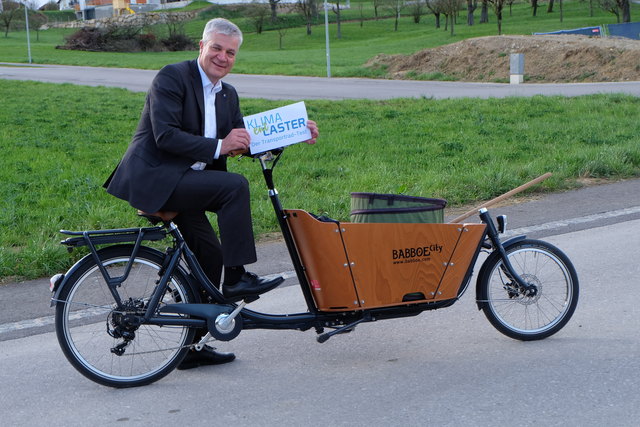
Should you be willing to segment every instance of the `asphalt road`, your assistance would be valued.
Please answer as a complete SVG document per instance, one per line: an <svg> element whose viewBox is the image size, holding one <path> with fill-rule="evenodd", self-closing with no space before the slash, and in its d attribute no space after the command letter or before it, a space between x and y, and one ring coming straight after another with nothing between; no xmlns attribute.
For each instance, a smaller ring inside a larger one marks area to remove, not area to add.
<svg viewBox="0 0 640 427"><path fill-rule="evenodd" d="M313 332L244 330L236 340L218 345L221 350L235 352L239 358L230 365L175 372L148 387L118 391L94 384L77 373L63 357L54 334L47 286L43 280L0 286L0 410L3 426L159 425L164 424L275 426L326 425L375 426L403 425L410 426L635 426L639 417L640 361L640 309L633 296L640 270L640 179L549 195L521 203L495 207L494 214L509 214L510 234L523 233L555 243L571 257L581 281L580 298L575 315L561 332L543 341L524 343L510 339L497 332L476 309L472 286L456 305L408 319L387 320L360 325L350 334L335 337L319 345ZM282 243L259 245L259 262L252 269L260 274L285 273L287 284L267 294L251 307L260 311L281 313L305 310ZM281 193L286 192L286 181L277 184Z"/></svg>
<svg viewBox="0 0 640 427"><path fill-rule="evenodd" d="M151 386L129 390L114 390L97 385L79 375L63 357L52 329L53 309L49 309L47 285L39 281L0 287L0 341L0 407L4 425L54 426L109 425L120 423L139 426L176 423L254 426L347 425L352 426L427 425L450 426L635 426L640 415L637 392L640 387L640 363L639 308L633 296L640 270L640 179L550 195L540 199L493 209L495 214L508 213L514 234L526 231L529 236L546 239L563 249L575 264L580 280L580 300L574 317L561 332L543 341L524 343L507 338L496 331L475 307L473 285L455 306L407 319L387 320L358 326L353 333L331 338L327 343L317 344L314 332L244 330L236 340L218 345L222 350L235 352L239 358L230 365L175 372ZM281 286L254 304L254 310L277 313L304 311L304 302L297 286ZM259 245L260 260L255 269L262 274L291 271L282 243Z"/></svg>
<svg viewBox="0 0 640 427"><path fill-rule="evenodd" d="M517 85L488 83L405 81L355 78L333 78L230 74L223 80L235 86L240 96L250 98L281 99L301 100L308 99L362 99L419 98L423 97L435 99L469 97L481 98L517 96L553 95L575 96L602 93L625 93L640 97L640 82L553 84L533 84L529 83ZM135 91L146 92L157 71L148 70L50 65L35 65L0 63L0 79L32 80L55 83L71 83L92 86L107 86L122 87Z"/></svg>

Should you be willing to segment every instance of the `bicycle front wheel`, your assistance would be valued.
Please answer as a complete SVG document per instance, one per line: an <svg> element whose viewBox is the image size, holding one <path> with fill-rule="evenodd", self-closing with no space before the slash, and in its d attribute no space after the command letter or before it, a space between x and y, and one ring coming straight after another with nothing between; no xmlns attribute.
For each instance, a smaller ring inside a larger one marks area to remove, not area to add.
<svg viewBox="0 0 640 427"><path fill-rule="evenodd" d="M65 283L56 306L56 333L63 352L72 365L81 373L97 383L118 388L144 385L156 381L171 372L184 356L194 337L195 329L182 326L134 325L130 320L144 311L156 286L162 264L163 254L150 248L141 247L133 261L128 277L118 288L110 289L93 258L88 255ZM116 245L97 251L102 263L111 277L118 277L123 274L132 254L133 245ZM195 293L182 273L176 271L159 305L197 302ZM123 306L117 309L113 291L120 296Z"/></svg>
<svg viewBox="0 0 640 427"><path fill-rule="evenodd" d="M478 279L478 301L490 323L504 334L512 338L526 341L542 339L554 334L564 327L574 313L578 301L579 287L577 274L571 262L565 254L554 246L544 241L525 239L504 247L509 260L518 276L530 287L524 290L506 270L501 258L497 252L490 255L483 266Z"/></svg>

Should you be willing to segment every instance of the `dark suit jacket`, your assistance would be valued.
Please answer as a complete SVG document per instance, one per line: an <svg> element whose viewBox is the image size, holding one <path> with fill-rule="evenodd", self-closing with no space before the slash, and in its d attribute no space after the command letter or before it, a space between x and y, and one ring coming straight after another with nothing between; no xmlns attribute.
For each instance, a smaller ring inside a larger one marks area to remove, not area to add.
<svg viewBox="0 0 640 427"><path fill-rule="evenodd" d="M207 169L226 170L226 156L214 160L218 140L204 137L204 100L202 83L196 60L192 60L166 66L160 70L152 82L136 132L124 156L104 185L109 193L130 203L133 207L148 212L155 212L161 209L182 177L196 160L207 163ZM222 83L222 89L216 97L217 138L222 139L228 135L232 129L244 126L237 93L231 85Z"/></svg>

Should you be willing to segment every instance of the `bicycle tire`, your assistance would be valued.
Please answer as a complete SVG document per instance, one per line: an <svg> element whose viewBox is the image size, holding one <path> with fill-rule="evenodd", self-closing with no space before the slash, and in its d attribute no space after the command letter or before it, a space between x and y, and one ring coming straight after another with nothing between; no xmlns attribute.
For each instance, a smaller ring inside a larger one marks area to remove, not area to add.
<svg viewBox="0 0 640 427"><path fill-rule="evenodd" d="M183 358L194 338L195 329L182 326L171 326L141 325L134 331L135 337L125 346L123 354L117 355L111 350L124 341L121 337L117 338L110 334L109 328L115 328L114 319L120 312L115 312L115 300L92 256L87 255L64 284L56 308L56 332L59 343L67 359L84 376L100 384L118 388L133 387L149 384L162 378L172 371ZM164 254L148 247L141 247L134 260L129 276L117 289L123 301L128 301L132 308L138 303L138 312L148 300L156 285ZM168 289L160 304L199 302L197 295L181 270L176 270L170 281ZM99 258L112 277L120 276L132 253L133 245L116 245L98 250Z"/></svg>
<svg viewBox="0 0 640 427"><path fill-rule="evenodd" d="M516 273L527 283L534 284L536 288L535 295L528 295L520 289L507 272L498 253L494 252L485 261L478 278L478 304L492 325L502 333L512 338L525 341L544 339L556 333L563 328L573 315L577 305L579 293L578 277L574 267L569 259L560 249L544 241L529 239L524 239L508 245L505 250Z"/></svg>

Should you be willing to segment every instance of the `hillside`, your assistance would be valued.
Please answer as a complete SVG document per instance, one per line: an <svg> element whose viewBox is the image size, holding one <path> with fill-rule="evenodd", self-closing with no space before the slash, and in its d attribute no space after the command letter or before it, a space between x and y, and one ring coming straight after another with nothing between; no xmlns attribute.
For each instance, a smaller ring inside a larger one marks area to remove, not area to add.
<svg viewBox="0 0 640 427"><path fill-rule="evenodd" d="M455 43L421 51L411 55L378 55L368 62L367 66L374 67L386 66L389 78L419 78L422 74L427 80L429 75L440 73L459 81L509 81L509 59L511 53L525 53L525 80L533 82L587 82L632 81L640 80L640 41L620 38L594 38L572 35L521 36L513 35L503 35L468 39Z"/></svg>

